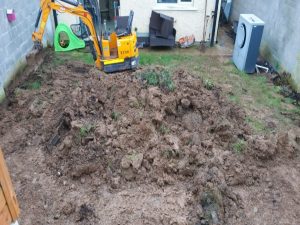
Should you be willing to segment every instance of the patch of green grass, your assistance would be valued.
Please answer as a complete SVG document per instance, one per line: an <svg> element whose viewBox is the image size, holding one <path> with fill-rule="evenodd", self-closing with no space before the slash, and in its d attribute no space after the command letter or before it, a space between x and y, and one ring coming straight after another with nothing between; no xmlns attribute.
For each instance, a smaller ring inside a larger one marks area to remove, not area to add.
<svg viewBox="0 0 300 225"><path fill-rule="evenodd" d="M62 53L55 53L53 58L51 62L52 65L56 67L64 64L65 62L65 58L64 58Z"/></svg>
<svg viewBox="0 0 300 225"><path fill-rule="evenodd" d="M153 52L140 52L140 65L166 65L164 66L184 60L187 60L187 57L183 55L160 53L160 54Z"/></svg>
<svg viewBox="0 0 300 225"><path fill-rule="evenodd" d="M86 52L78 50L72 50L74 51L64 52L55 52L52 60L52 64L55 66L63 65L66 61L67 60L72 62L73 61L79 61L90 65L94 65L94 60L92 54L88 51Z"/></svg>
<svg viewBox="0 0 300 225"><path fill-rule="evenodd" d="M119 120L119 119L121 115L121 113L114 111L113 111L111 115L111 118L115 121Z"/></svg>
<svg viewBox="0 0 300 225"><path fill-rule="evenodd" d="M215 87L214 82L208 79L205 79L204 82L204 86L207 90L211 90Z"/></svg>
<svg viewBox="0 0 300 225"><path fill-rule="evenodd" d="M94 65L95 63L95 62L92 55L88 50L88 52L84 52L79 50L80 51L71 51L66 53L68 53L67 57L69 57L73 60L77 61L81 61L82 62L90 65Z"/></svg>
<svg viewBox="0 0 300 225"><path fill-rule="evenodd" d="M94 126L89 124L87 124L80 128L79 133L80 137L83 138L88 136L90 132L94 129Z"/></svg>
<svg viewBox="0 0 300 225"><path fill-rule="evenodd" d="M29 82L25 84L25 88L31 90L39 90L41 87L41 82L39 81L32 81L34 82Z"/></svg>
<svg viewBox="0 0 300 225"><path fill-rule="evenodd" d="M237 153L241 153L245 151L247 147L247 142L241 139L237 139L239 140L235 142L232 146L233 150Z"/></svg>
<svg viewBox="0 0 300 225"><path fill-rule="evenodd" d="M294 99L287 97L283 99L283 103L284 102L288 104L295 104L296 102Z"/></svg>
<svg viewBox="0 0 300 225"><path fill-rule="evenodd" d="M240 96L235 95L231 93L228 97L230 101L231 101L237 104L240 103Z"/></svg>
<svg viewBox="0 0 300 225"><path fill-rule="evenodd" d="M202 68L201 65L204 61L205 57L201 56L198 49L173 49L171 50L142 50L139 52L140 56L140 64L141 66L150 65L157 65L166 66L172 68L176 68L180 65L187 66L187 65L192 68Z"/></svg>
<svg viewBox="0 0 300 225"><path fill-rule="evenodd" d="M142 79L147 81L147 84L155 86L158 86L159 84L159 74L153 70L153 71L151 70L149 70L141 74L141 77Z"/></svg>
<svg viewBox="0 0 300 225"><path fill-rule="evenodd" d="M141 79L146 81L148 85L157 86L168 91L173 91L175 90L175 86L173 81L172 78L170 71L164 68L160 69L147 69L147 70L140 73L139 75Z"/></svg>
<svg viewBox="0 0 300 225"><path fill-rule="evenodd" d="M253 118L249 116L247 116L246 119L246 121L255 132L260 133L265 133L269 131L268 129L263 122L257 119Z"/></svg>
<svg viewBox="0 0 300 225"><path fill-rule="evenodd" d="M169 133L170 131L170 130L166 125L162 124L159 128L159 132L164 135Z"/></svg>

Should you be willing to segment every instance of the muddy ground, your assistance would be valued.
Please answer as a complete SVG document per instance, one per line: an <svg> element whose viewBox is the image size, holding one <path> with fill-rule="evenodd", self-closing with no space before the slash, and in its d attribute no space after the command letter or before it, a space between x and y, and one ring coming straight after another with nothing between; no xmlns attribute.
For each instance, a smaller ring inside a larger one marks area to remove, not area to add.
<svg viewBox="0 0 300 225"><path fill-rule="evenodd" d="M198 78L179 68L172 74L176 89L170 92L162 87L150 86L138 76L147 68L142 68L135 72L127 72L105 75L91 66L81 63L67 60L61 65L52 65L52 54L47 54L45 62L40 69L10 89L8 99L0 110L0 142L5 154L20 204L22 214L19 221L21 225L44 224L94 224L109 225L124 224L203 225L218 224L237 225L278 224L295 225L300 224L300 131L296 128L265 136L255 134L245 121L246 114L243 109L227 101L219 87L208 87Z"/></svg>

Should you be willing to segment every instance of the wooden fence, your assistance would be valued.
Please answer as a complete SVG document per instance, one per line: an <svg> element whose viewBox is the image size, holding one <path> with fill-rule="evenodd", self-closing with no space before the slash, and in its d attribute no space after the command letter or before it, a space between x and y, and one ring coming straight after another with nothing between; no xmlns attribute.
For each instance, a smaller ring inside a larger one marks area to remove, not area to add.
<svg viewBox="0 0 300 225"><path fill-rule="evenodd" d="M5 161L2 151L0 147L0 224L3 225L9 225L13 222L14 222L18 219L20 212L18 203L16 197L16 195L13 188L11 180Z"/></svg>

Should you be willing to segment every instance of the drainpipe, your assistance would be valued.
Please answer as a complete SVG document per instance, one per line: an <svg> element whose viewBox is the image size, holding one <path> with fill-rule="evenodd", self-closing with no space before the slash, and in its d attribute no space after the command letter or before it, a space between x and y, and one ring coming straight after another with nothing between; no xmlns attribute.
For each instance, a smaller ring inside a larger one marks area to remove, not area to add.
<svg viewBox="0 0 300 225"><path fill-rule="evenodd" d="M204 15L203 28L203 38L202 42L205 42L206 34L206 30L207 28L206 29L207 24L206 20L207 22L207 14L206 16L207 12L207 1L209 0L205 0L205 11Z"/></svg>
<svg viewBox="0 0 300 225"><path fill-rule="evenodd" d="M214 46L215 38L216 29L218 16L219 2L219 0L216 0L215 4L214 17L212 32L211 41L210 46L212 47Z"/></svg>

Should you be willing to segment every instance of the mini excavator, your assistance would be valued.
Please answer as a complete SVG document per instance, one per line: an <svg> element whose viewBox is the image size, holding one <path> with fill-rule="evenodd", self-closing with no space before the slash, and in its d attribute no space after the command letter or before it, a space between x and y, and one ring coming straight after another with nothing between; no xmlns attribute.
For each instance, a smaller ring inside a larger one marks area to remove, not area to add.
<svg viewBox="0 0 300 225"><path fill-rule="evenodd" d="M32 39L34 43L34 50L35 54L42 49L42 40L47 20L51 11L55 10L61 13L67 13L78 16L88 29L89 37L93 44L92 44L94 51L92 51L96 67L108 73L126 70L136 69L139 62L139 54L137 46L137 37L135 32L132 32L133 11L131 11L128 20L127 27L124 29L120 29L108 34L105 32L98 35L94 25L92 16L89 11L84 8L77 0L59 0L73 6L69 7L61 4L52 0L41 0L40 4L40 8L35 25L35 31L32 35Z"/></svg>

